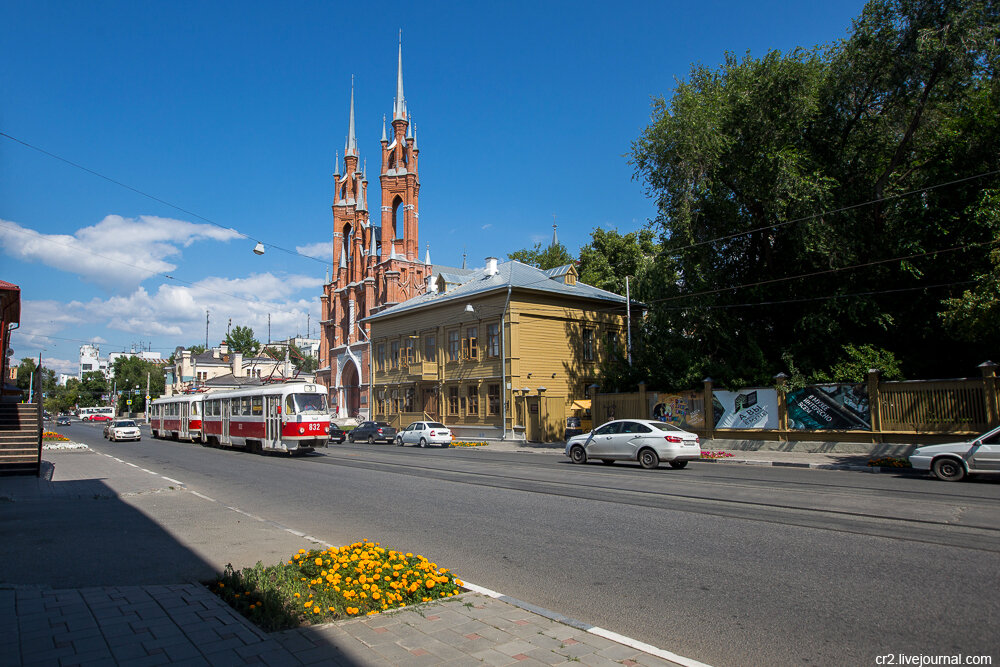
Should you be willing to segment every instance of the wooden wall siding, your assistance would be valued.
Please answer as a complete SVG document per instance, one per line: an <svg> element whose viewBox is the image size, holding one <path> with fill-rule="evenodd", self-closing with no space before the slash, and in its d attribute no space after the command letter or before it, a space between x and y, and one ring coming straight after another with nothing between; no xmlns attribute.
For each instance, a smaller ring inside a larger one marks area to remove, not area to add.
<svg viewBox="0 0 1000 667"><path fill-rule="evenodd" d="M646 393L614 393L604 394L598 393L592 403L591 412L594 426L596 427L607 421L626 418L637 419L652 419Z"/></svg>
<svg viewBox="0 0 1000 667"><path fill-rule="evenodd" d="M884 382L879 385L882 431L931 432L952 432L985 431L989 426L983 381L978 379L918 383L896 382Z"/></svg>

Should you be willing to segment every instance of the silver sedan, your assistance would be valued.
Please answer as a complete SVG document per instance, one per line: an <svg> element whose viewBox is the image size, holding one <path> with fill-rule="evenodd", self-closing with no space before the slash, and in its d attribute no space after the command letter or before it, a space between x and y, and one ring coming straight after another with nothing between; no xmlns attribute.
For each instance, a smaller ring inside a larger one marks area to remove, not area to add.
<svg viewBox="0 0 1000 667"><path fill-rule="evenodd" d="M1000 427L969 440L945 444L919 447L908 457L913 469L930 470L939 479L945 481L960 481L969 474L983 472L1000 472Z"/></svg>
<svg viewBox="0 0 1000 667"><path fill-rule="evenodd" d="M662 460L668 462L672 468L678 469L686 466L689 460L701 459L700 440L698 436L667 423L651 420L628 419L607 422L591 432L576 436L567 441L565 453L573 463L585 463L590 459L597 459L608 465L620 460L638 461L641 466L648 469L656 468Z"/></svg>

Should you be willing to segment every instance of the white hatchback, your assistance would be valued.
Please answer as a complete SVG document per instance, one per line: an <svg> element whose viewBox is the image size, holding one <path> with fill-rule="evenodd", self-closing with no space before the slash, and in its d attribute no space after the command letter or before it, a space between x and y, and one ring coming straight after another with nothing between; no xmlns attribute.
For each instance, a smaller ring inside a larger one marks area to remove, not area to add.
<svg viewBox="0 0 1000 667"><path fill-rule="evenodd" d="M929 470L939 479L945 481L960 481L968 475L982 472L993 473L1000 473L1000 427L969 440L937 445L922 446L913 451L909 458L912 468L920 470Z"/></svg>
<svg viewBox="0 0 1000 667"><path fill-rule="evenodd" d="M598 459L608 465L620 460L637 461L644 469L656 468L661 461L666 461L675 469L684 468L690 460L697 460L701 458L700 440L698 436L667 423L651 420L630 419L607 422L591 432L575 436L567 441L565 453L573 463L585 463L590 459Z"/></svg>
<svg viewBox="0 0 1000 667"><path fill-rule="evenodd" d="M450 447L452 442L452 435L449 428L438 422L414 422L398 433L395 441L398 446L403 446L407 444L414 444L423 447L430 445L439 445L443 447Z"/></svg>

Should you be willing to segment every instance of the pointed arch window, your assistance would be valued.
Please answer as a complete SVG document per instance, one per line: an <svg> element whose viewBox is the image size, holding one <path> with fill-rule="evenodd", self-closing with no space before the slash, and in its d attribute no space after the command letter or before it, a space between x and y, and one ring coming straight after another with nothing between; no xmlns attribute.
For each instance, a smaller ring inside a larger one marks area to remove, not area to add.
<svg viewBox="0 0 1000 667"><path fill-rule="evenodd" d="M392 211L393 238L399 240L404 238L405 227L404 220L405 216L404 212L405 208L402 199L397 196L394 201Z"/></svg>
<svg viewBox="0 0 1000 667"><path fill-rule="evenodd" d="M352 238L353 230L351 224L347 222L342 229L343 245L343 253L346 262L349 262L351 258Z"/></svg>

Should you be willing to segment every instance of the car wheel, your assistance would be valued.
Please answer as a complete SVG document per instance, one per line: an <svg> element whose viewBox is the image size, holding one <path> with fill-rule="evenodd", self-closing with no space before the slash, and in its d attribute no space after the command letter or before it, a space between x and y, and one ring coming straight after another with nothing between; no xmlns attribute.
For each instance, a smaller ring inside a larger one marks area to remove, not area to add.
<svg viewBox="0 0 1000 667"><path fill-rule="evenodd" d="M659 465L659 457L653 449L646 448L639 452L639 462L642 467L646 469L656 469Z"/></svg>
<svg viewBox="0 0 1000 667"><path fill-rule="evenodd" d="M581 464L586 463L587 459L587 455L583 447L579 445L573 446L570 451L570 458L573 463Z"/></svg>
<svg viewBox="0 0 1000 667"><path fill-rule="evenodd" d="M426 440L425 438L421 438L419 442L419 446L422 448L425 448L427 444Z"/></svg>
<svg viewBox="0 0 1000 667"><path fill-rule="evenodd" d="M375 439L373 435L370 435L368 438L368 444L370 445L374 445L375 443Z"/></svg>
<svg viewBox="0 0 1000 667"><path fill-rule="evenodd" d="M396 445L401 447L404 445L403 441L401 437L397 437L396 440Z"/></svg>
<svg viewBox="0 0 1000 667"><path fill-rule="evenodd" d="M601 459L602 463L606 465L611 465L615 463L615 459Z"/></svg>
<svg viewBox="0 0 1000 667"><path fill-rule="evenodd" d="M933 472L937 478L943 481L961 481L966 475L966 471L962 464L956 460L951 458L942 458L934 461L932 468Z"/></svg>
<svg viewBox="0 0 1000 667"><path fill-rule="evenodd" d="M670 461L669 464L671 468L676 469L682 469L686 467L688 463L685 459L680 461Z"/></svg>

